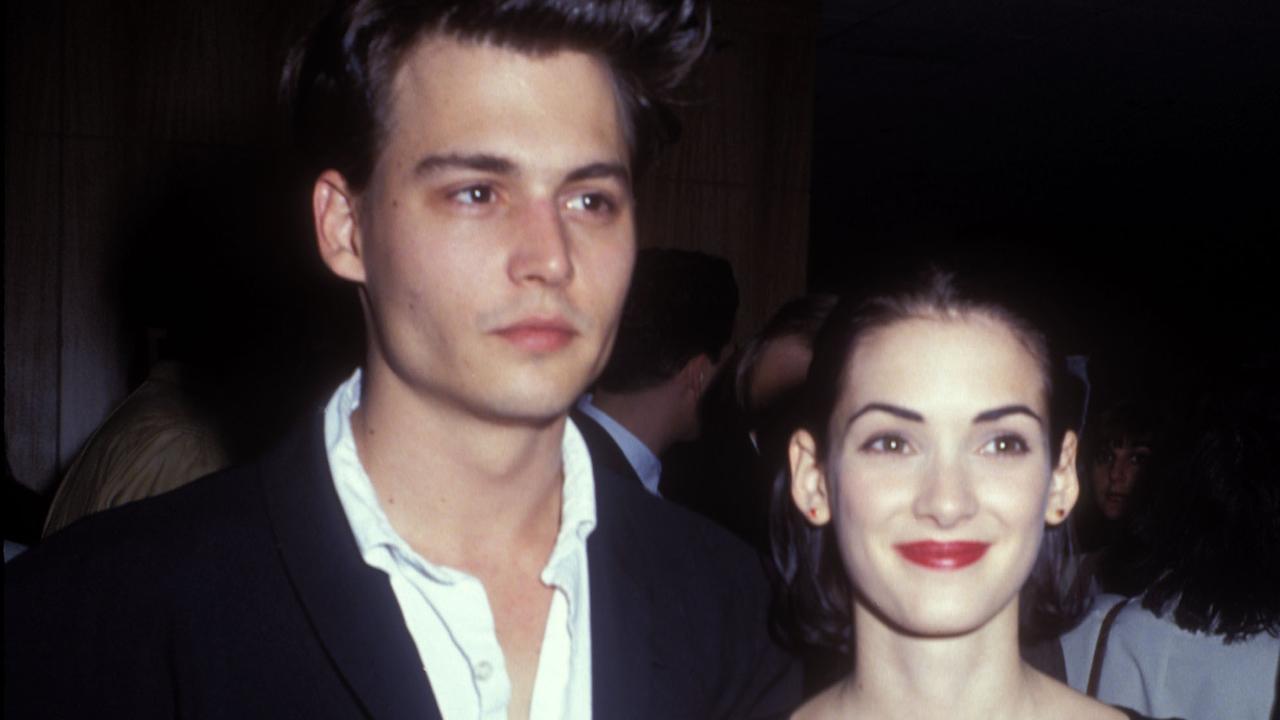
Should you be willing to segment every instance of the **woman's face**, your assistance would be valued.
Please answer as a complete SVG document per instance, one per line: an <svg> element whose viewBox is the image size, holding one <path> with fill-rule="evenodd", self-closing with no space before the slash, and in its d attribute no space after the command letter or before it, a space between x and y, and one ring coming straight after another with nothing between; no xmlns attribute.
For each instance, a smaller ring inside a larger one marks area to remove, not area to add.
<svg viewBox="0 0 1280 720"><path fill-rule="evenodd" d="M1033 564L1045 524L1062 522L1079 492L1074 467L1075 436L1067 434L1061 458L1050 458L1045 379L1035 358L1002 322L980 315L950 320L914 319L901 321L863 336L845 370L845 388L831 419L826 456L817 458L810 435L798 432L792 443L793 495L801 511L815 523L834 522L839 548L860 604L903 632L930 636L962 634L979 627L1009 607L1016 614L1016 597Z"/></svg>
<svg viewBox="0 0 1280 720"><path fill-rule="evenodd" d="M1134 442L1127 436L1116 442L1110 443L1096 454L1090 467L1090 481L1098 507L1106 518L1113 521L1121 519L1126 514L1129 499L1141 477L1151 453L1149 445L1142 442Z"/></svg>

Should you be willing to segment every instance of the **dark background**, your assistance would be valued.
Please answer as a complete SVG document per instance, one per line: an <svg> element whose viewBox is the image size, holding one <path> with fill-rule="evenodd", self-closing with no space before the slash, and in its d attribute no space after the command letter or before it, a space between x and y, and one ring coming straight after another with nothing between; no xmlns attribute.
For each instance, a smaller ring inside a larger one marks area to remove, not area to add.
<svg viewBox="0 0 1280 720"><path fill-rule="evenodd" d="M1072 322L1067 340L1076 350L1125 358L1145 367L1227 365L1275 351L1280 323L1275 319L1276 247L1280 228L1280 3L1206 0L1044 0L829 0L823 3L817 50L810 283L821 288L857 285L883 268L923 256L959 256L965 264L1004 269L1063 307Z"/></svg>
<svg viewBox="0 0 1280 720"><path fill-rule="evenodd" d="M1280 190L1280 3L1227 0L1106 1L718 0L714 49L688 97L685 138L641 188L641 244L695 248L728 256L743 288L738 338L750 335L783 300L807 289L848 289L924 256L1001 273L1063 309L1072 350L1188 374L1275 353L1280 326L1273 315ZM359 328L351 291L327 279L310 246L305 192L290 173L274 82L287 44L327 3L323 1L167 0L9 2L5 14L5 453L19 482L48 491L90 432L145 373L160 331L183 326L240 363L295 382L297 405L356 360L348 340Z"/></svg>

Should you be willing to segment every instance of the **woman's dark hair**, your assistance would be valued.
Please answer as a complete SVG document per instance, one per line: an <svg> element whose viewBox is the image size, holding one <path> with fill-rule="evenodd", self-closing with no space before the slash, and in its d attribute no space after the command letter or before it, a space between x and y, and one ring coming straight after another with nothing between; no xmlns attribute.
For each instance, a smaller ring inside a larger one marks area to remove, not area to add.
<svg viewBox="0 0 1280 720"><path fill-rule="evenodd" d="M803 390L798 428L811 433L819 462L825 461L830 450L829 425L834 409L845 389L846 368L859 342L871 332L908 319L961 319L975 316L998 320L1015 334L1040 367L1050 410L1049 429L1051 457L1057 460L1065 432L1079 423L1072 410L1076 405L1054 390L1064 384L1065 364L1056 362L1048 336L1040 328L1049 324L1030 308L1020 311L996 292L998 286L964 278L937 268L930 269L859 299L841 299L816 338L813 360ZM815 528L798 511L791 500L789 471L783 470L775 480L770 511L771 550L778 581L774 618L775 630L790 644L832 646L848 652L852 645L851 602L853 592L836 543L832 523ZM1069 547L1064 523L1047 533L1045 546L1063 549L1063 553L1041 553L1024 593L1022 628L1046 635L1069 625L1083 609L1084 598L1072 595L1058 584Z"/></svg>
<svg viewBox="0 0 1280 720"><path fill-rule="evenodd" d="M493 44L533 55L568 49L599 55L610 67L622 116L624 136L632 155L632 173L638 175L660 145L677 137L680 128L668 103L703 51L710 35L710 11L702 0L398 0L340 0L291 52L282 75L281 94L290 107L293 129L310 170L337 169L357 192L365 188L385 139L390 111L390 85L405 56L418 40L430 34Z"/></svg>
<svg viewBox="0 0 1280 720"><path fill-rule="evenodd" d="M1142 605L1159 616L1171 611L1173 621L1182 629L1219 635L1228 643L1264 632L1280 635L1280 391L1271 368L1250 378L1245 371L1228 373L1186 406L1180 422L1172 423L1164 452L1153 459L1152 470L1159 484L1136 496L1132 531L1139 544L1129 568L1139 587L1146 587Z"/></svg>

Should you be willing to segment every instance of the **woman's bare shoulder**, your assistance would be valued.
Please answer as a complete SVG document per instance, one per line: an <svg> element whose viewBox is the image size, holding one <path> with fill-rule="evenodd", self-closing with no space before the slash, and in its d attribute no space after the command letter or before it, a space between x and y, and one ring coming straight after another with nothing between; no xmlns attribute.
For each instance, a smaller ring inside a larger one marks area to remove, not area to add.
<svg viewBox="0 0 1280 720"><path fill-rule="evenodd" d="M1129 720L1125 713L1077 691L1072 688L1046 676L1040 675L1041 692L1039 694L1043 700L1041 707L1045 710L1041 716L1046 720Z"/></svg>

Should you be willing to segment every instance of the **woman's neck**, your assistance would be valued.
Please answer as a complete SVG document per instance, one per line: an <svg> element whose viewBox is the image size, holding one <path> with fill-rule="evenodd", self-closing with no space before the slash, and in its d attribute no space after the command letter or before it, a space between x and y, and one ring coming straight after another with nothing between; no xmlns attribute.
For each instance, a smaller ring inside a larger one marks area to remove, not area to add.
<svg viewBox="0 0 1280 720"><path fill-rule="evenodd" d="M856 668L838 695L845 708L858 708L858 717L945 717L951 720L1015 718L1029 717L1039 685L1039 676L1020 660L1017 641L1017 602L1012 603L980 628L963 636L941 637L920 637L903 634L860 605L855 607L856 647Z"/></svg>

